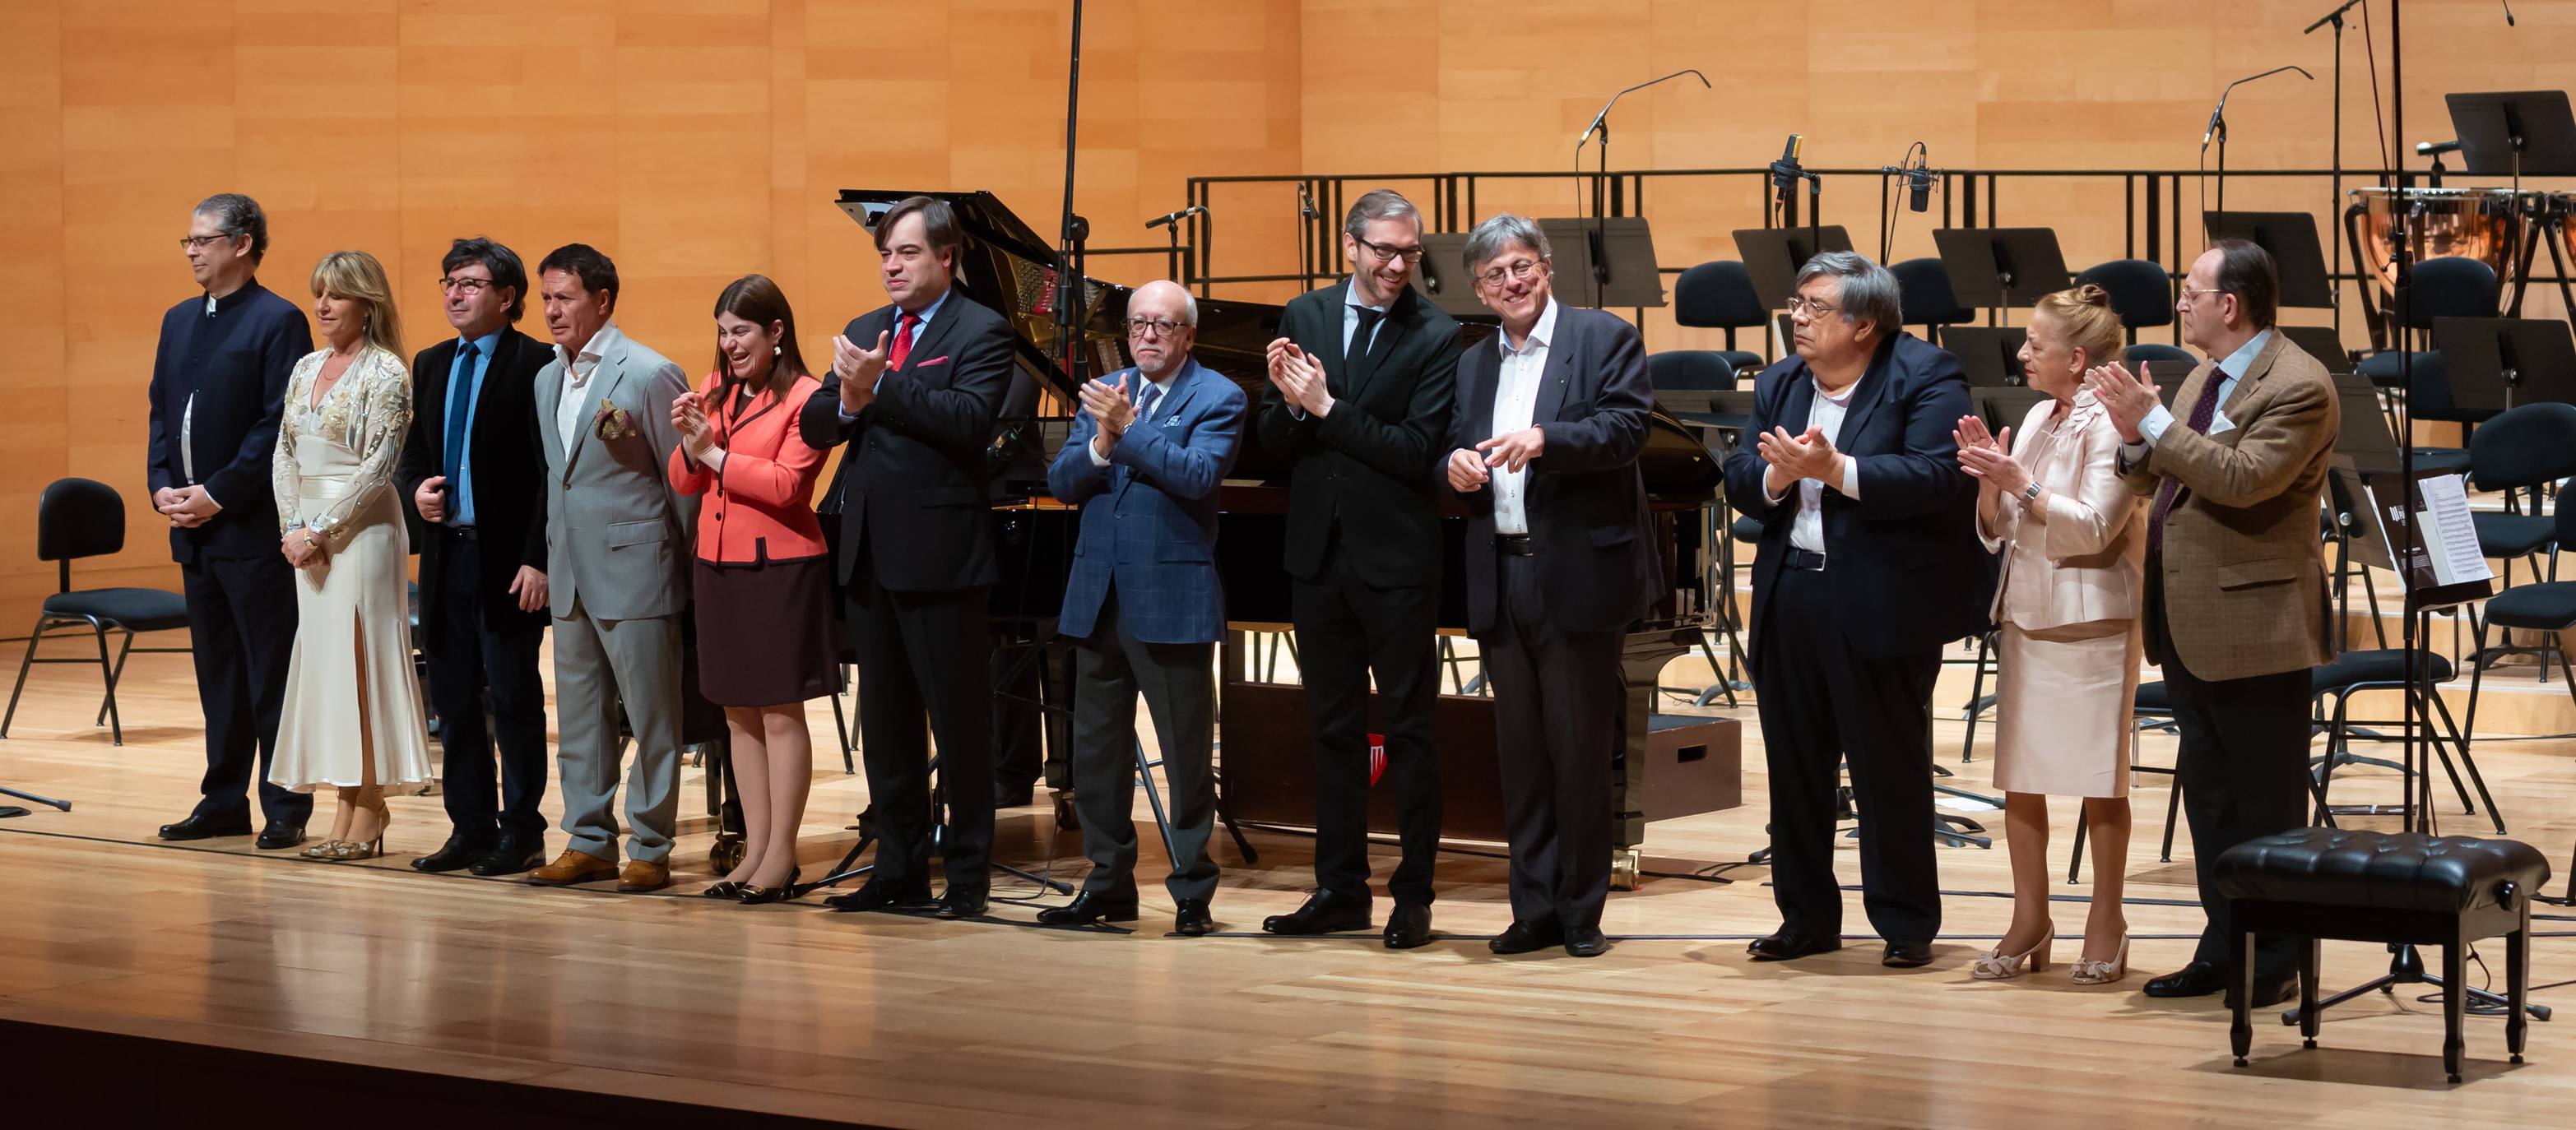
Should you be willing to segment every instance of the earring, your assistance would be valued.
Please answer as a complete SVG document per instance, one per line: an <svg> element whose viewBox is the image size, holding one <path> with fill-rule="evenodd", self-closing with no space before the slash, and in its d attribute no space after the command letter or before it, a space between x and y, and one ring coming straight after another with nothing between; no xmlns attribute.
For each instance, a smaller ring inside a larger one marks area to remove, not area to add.
<svg viewBox="0 0 2576 1130"><path fill-rule="evenodd" d="M782 354L782 346L773 345L773 356L778 356Z"/></svg>

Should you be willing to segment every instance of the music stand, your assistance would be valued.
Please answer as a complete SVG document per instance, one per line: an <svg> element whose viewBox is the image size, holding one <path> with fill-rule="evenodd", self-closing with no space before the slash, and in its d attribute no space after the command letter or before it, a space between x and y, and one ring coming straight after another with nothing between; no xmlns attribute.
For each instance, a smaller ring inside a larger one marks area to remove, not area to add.
<svg viewBox="0 0 2576 1130"><path fill-rule="evenodd" d="M2069 274L2053 228L1951 228L1932 232L1957 301L1963 308L1980 309L2030 305L2045 295L2068 288Z"/></svg>
<svg viewBox="0 0 2576 1130"><path fill-rule="evenodd" d="M1472 270L1462 262L1468 233L1425 233L1420 237L1424 252L1409 287L1438 309L1454 317L1486 316L1493 314L1475 294Z"/></svg>
<svg viewBox="0 0 2576 1130"><path fill-rule="evenodd" d="M1541 218L1537 221L1557 260L1555 293L1561 303L1598 308L1659 308L1668 305L1648 223L1643 217L1609 217L1598 219ZM1568 248L1582 249L1582 268L1565 265Z"/></svg>
<svg viewBox="0 0 2576 1130"><path fill-rule="evenodd" d="M2024 374L2018 356L2027 339L2027 329L2020 327L1983 327L1962 325L1946 327L1942 347L1958 357L1969 384L1977 388L2017 387L2024 384Z"/></svg>
<svg viewBox="0 0 2576 1130"><path fill-rule="evenodd" d="M2400 472L2402 464L2402 455L2379 404L2377 390L2367 377L2344 372L2333 376L2341 413L2339 432L2333 448L2334 454L2350 461L2352 471L2364 479ZM2394 565L2382 566L2394 570Z"/></svg>
<svg viewBox="0 0 2576 1130"><path fill-rule="evenodd" d="M1759 300L1770 310L1783 309L1795 292L1795 274L1812 256L1825 251L1853 251L1848 231L1843 225L1827 225L1813 229L1801 228L1766 228L1734 230L1733 237Z"/></svg>
<svg viewBox="0 0 2576 1130"><path fill-rule="evenodd" d="M1989 387L1977 389L1979 407L1991 434L1999 435L2005 427L2019 427L2037 404L2052 399L2047 393L2025 387Z"/></svg>
<svg viewBox="0 0 2576 1130"><path fill-rule="evenodd" d="M2209 239L2238 238L2254 244L2269 253L2275 262L2280 289L2278 306L2308 308L2333 308L2335 301L2313 215L2301 212L2210 211L2203 215Z"/></svg>
<svg viewBox="0 0 2576 1130"><path fill-rule="evenodd" d="M2471 175L2519 178L2535 176L2576 176L2576 113L2571 113L2569 95L2563 90L2447 94L2445 99L2459 143L2464 170Z"/></svg>
<svg viewBox="0 0 2576 1130"><path fill-rule="evenodd" d="M2339 334L2332 327L2277 325L2273 328L2291 344L2299 348L2326 367L2331 374L2350 373L2354 368L2350 353L2343 346Z"/></svg>
<svg viewBox="0 0 2576 1130"><path fill-rule="evenodd" d="M2160 402L2171 412L2174 408L2179 390L2183 383L2198 367L2198 363L2187 361L2149 361L2142 366L2143 374L2158 386Z"/></svg>
<svg viewBox="0 0 2576 1130"><path fill-rule="evenodd" d="M2465 410L2503 411L2518 402L2576 401L2576 340L2566 321L2555 319L2468 318L2435 318L2432 338L2440 351L2455 406Z"/></svg>

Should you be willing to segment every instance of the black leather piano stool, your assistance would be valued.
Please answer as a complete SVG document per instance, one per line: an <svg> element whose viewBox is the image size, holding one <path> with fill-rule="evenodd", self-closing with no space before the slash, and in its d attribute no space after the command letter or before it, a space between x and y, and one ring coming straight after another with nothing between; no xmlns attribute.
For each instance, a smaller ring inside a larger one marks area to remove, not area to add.
<svg viewBox="0 0 2576 1130"><path fill-rule="evenodd" d="M2452 1083L2461 1079L2464 965L2471 942L2500 935L2506 937L2507 1046L2514 1063L2521 1063L2527 1032L2530 902L2551 874L2547 859L2531 845L2508 839L2310 828L2255 839L2228 850L2216 863L2216 883L2234 910L2238 986L2231 1030L2235 1066L2245 1067L2252 1040L2250 989L2255 933L2280 934L2307 939L2300 960L2300 1007L2283 1022L2297 1021L2307 1048L2314 1048L2319 1030L2319 949L2322 938L2442 947L2445 1021L2444 1067Z"/></svg>

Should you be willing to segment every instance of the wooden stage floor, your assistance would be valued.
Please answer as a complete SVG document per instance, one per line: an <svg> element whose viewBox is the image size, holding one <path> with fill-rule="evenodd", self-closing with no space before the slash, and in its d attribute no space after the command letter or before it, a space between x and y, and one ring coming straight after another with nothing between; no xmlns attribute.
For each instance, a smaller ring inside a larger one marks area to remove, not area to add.
<svg viewBox="0 0 2576 1130"><path fill-rule="evenodd" d="M2429 1125L2563 1127L2576 1113L2576 1014L2533 1026L2528 1065L2507 1066L2498 1019L2470 1020L2467 1084L2444 1083L2438 1005L2378 995L2332 1013L2317 1052L2266 1018L2250 1069L2232 1069L2218 1000L2149 1001L2139 983L2184 961L2200 917L2190 900L2188 835L2169 864L2156 861L2166 794L2156 777L2139 788L2130 887L2135 973L2118 987L2075 988L2060 967L2018 983L1975 983L1967 966L2008 917L2004 850L1939 849L1949 925L1928 970L1883 970L1869 938L1838 954L1785 965L1748 964L1741 944L1775 924L1761 868L1735 867L1727 884L1667 876L1611 900L1606 928L1625 939L1605 958L1492 957L1482 942L1508 921L1500 859L1462 851L1443 856L1436 945L1392 954L1368 937L1278 941L1257 934L1260 917L1292 908L1309 882L1310 850L1297 836L1255 831L1258 867L1222 847L1221 937L1169 939L1159 846L1146 849L1148 916L1135 933L1035 928L1030 887L1003 881L987 923L826 913L811 903L749 908L698 900L711 831L696 770L684 774L679 886L652 897L409 872L403 861L436 846L446 829L436 798L394 798L389 860L337 865L254 853L246 840L165 846L151 832L188 809L202 763L197 709L184 655L135 657L125 689L126 746L89 727L97 682L74 667L39 670L0 760L0 782L73 800L0 825L0 1018L15 1076L0 1112L53 1101L70 1113L104 1097L43 1088L22 1069L30 1049L92 1036L150 1038L114 1072L147 1088L189 1048L330 1071L399 1069L411 1083L349 1113L360 1123L402 1124L426 1074L580 1110L640 1099L888 1126L1358 1127L2195 1125L2260 1127ZM2482 744L2478 756L2514 828L2563 867L2576 832L2576 742L2536 740ZM1742 858L1763 843L1764 776L1747 706L1746 808L1654 826L1647 868L1676 877ZM864 788L842 773L820 703L816 786L803 854L809 874L845 851ZM996 858L1078 880L1080 852L1040 805L1003 813ZM2576 917L2544 906L2534 982L2576 979ZM2329 990L2382 972L2380 948L2346 943L2326 950ZM2338 800L2394 798L2388 774L2360 769L2338 778ZM1959 764L1956 714L1938 724L1943 762L1982 788L1988 763ZM2071 958L2085 906L2060 902L2061 960ZM2055 868L2062 879L2072 805L2060 804ZM542 1106L500 1104L483 1118L499 1127ZM2537 992L2543 1003L2576 1007L2574 987ZM2169 763L2171 739L2148 738L2148 761ZM2485 828L2444 805L2447 829Z"/></svg>

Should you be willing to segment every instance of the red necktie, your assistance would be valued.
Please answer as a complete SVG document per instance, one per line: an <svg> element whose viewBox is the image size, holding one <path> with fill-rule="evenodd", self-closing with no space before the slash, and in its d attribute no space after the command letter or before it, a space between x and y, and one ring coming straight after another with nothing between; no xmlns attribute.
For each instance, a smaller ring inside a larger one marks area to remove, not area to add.
<svg viewBox="0 0 2576 1130"><path fill-rule="evenodd" d="M917 315L908 312L901 315L899 327L890 349L888 371L900 371L908 359L915 332L920 320Z"/></svg>
<svg viewBox="0 0 2576 1130"><path fill-rule="evenodd" d="M2160 557L2165 522L2181 491L2180 481L2168 475L2160 486L2152 506L2148 532L2148 557ZM2192 432L2205 435L2214 423L2219 398L2218 393L2228 375L2222 370L2213 369L2192 409L2187 425Z"/></svg>

